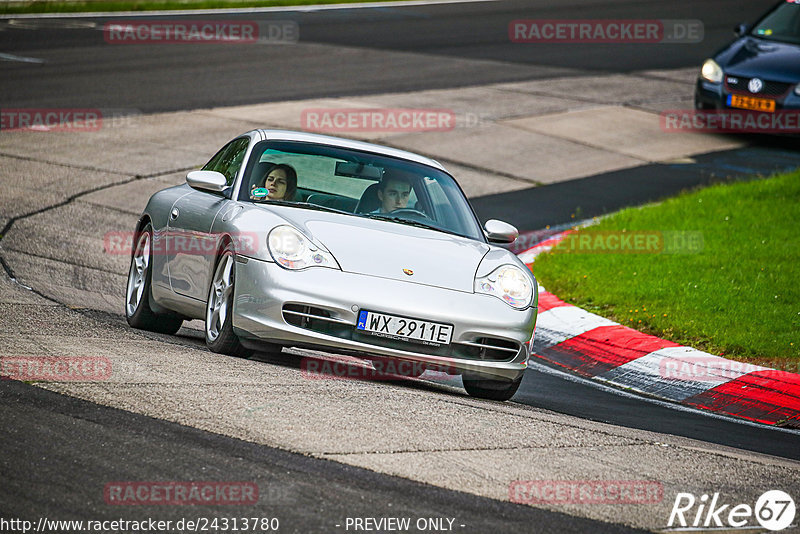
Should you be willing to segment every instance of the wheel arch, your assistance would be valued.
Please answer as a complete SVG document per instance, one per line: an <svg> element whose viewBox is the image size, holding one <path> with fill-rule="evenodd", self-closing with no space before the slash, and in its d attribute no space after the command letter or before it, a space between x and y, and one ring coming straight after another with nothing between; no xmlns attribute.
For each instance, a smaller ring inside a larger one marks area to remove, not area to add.
<svg viewBox="0 0 800 534"><path fill-rule="evenodd" d="M138 233L142 231L144 227L148 224L152 224L151 216L147 213L143 213L140 217L136 225L135 231Z"/></svg>
<svg viewBox="0 0 800 534"><path fill-rule="evenodd" d="M215 253L212 261L208 262L208 270L206 279L208 282L207 286L210 286L217 266L222 255L228 245L233 245L234 241L229 232L224 232L220 237L217 243ZM205 302L208 306L208 294L206 294ZM234 260L236 255L235 247L232 247L234 254ZM235 262L234 267L235 269Z"/></svg>

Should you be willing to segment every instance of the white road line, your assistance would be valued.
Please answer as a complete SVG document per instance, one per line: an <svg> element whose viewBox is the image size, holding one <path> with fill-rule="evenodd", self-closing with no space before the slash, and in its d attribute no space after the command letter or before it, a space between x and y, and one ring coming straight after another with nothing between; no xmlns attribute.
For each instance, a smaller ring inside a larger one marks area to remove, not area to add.
<svg viewBox="0 0 800 534"><path fill-rule="evenodd" d="M800 435L800 430L785 428L757 423L690 407L685 405L674 403L632 393L589 379L567 373L532 360L528 360L528 367L540 372L556 376L569 381L590 386L605 392L658 405L664 407L680 411L692 413L743 425L798 435Z"/></svg>
<svg viewBox="0 0 800 534"><path fill-rule="evenodd" d="M57 19L27 18L23 19L17 18L8 19L6 27L0 26L0 28L7 29L89 29L94 28L98 24L94 22L79 20L61 20Z"/></svg>
<svg viewBox="0 0 800 534"><path fill-rule="evenodd" d="M44 60L36 58L15 55L11 54L4 53L0 53L0 60L5 61L12 61L29 63L40 64L44 63Z"/></svg>
<svg viewBox="0 0 800 534"><path fill-rule="evenodd" d="M129 17L134 18L167 15L199 15L257 13L311 12L333 10L406 7L447 4L494 2L500 0L403 0L395 2L372 2L341 4L329 4L240 8L202 9L191 10L134 11L69 13L15 14L0 14L0 19L49 18Z"/></svg>

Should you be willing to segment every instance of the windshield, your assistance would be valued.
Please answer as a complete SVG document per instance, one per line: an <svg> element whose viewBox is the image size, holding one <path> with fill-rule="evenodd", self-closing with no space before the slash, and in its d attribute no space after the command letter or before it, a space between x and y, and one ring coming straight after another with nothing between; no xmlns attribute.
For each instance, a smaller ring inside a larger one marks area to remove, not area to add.
<svg viewBox="0 0 800 534"><path fill-rule="evenodd" d="M764 39L789 43L800 44L800 1L796 0L788 0L780 5L774 10L757 23L751 32L751 35Z"/></svg>
<svg viewBox="0 0 800 534"><path fill-rule="evenodd" d="M394 223L428 228L484 241L484 237L477 220L465 197L453 178L444 172L428 166L404 160L358 151L308 143L281 141L264 141L255 146L246 167L238 200L256 203L293 205L301 208L340 212L345 215L385 220Z"/></svg>

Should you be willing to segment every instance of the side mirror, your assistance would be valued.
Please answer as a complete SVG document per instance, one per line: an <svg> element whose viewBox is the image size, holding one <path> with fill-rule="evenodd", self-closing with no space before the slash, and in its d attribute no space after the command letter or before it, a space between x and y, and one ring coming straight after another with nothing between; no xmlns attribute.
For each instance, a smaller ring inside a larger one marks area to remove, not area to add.
<svg viewBox="0 0 800 534"><path fill-rule="evenodd" d="M740 23L734 28L734 32L737 37L741 37L747 34L750 30L750 25L749 25L745 23Z"/></svg>
<svg viewBox="0 0 800 534"><path fill-rule="evenodd" d="M189 186L195 189L213 192L222 192L227 186L227 178L222 174L215 171L192 171L187 174L186 181Z"/></svg>
<svg viewBox="0 0 800 534"><path fill-rule="evenodd" d="M500 244L512 244L517 238L519 234L517 228L505 222L493 219L489 219L484 225L484 232L489 242Z"/></svg>

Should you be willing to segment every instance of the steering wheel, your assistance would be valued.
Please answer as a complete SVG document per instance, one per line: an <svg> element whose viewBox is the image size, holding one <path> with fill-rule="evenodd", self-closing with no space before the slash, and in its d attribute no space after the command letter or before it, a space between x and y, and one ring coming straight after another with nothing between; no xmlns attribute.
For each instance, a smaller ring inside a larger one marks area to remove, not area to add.
<svg viewBox="0 0 800 534"><path fill-rule="evenodd" d="M416 215L420 216L425 219L431 219L428 215L421 211L411 208L399 208L388 213L395 215Z"/></svg>

